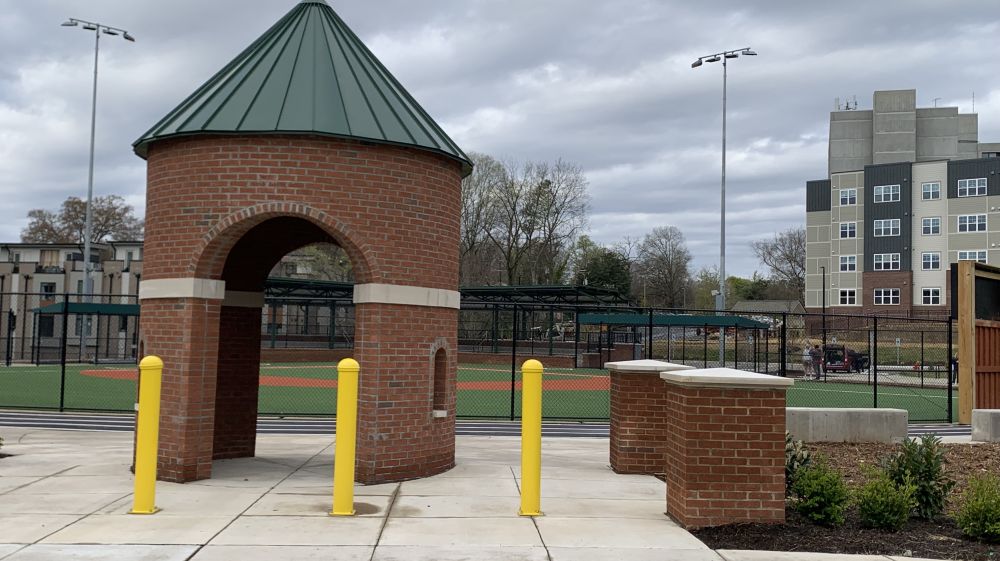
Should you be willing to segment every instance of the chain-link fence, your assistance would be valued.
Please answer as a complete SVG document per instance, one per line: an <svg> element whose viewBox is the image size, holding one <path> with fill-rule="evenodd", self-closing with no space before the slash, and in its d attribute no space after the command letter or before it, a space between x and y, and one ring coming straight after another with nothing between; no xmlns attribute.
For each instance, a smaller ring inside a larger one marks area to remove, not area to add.
<svg viewBox="0 0 1000 561"><path fill-rule="evenodd" d="M0 293L0 406L22 408L128 411L134 409L139 307L135 296L56 294L43 291L39 293Z"/></svg>
<svg viewBox="0 0 1000 561"><path fill-rule="evenodd" d="M543 415L549 419L605 420L609 414L609 374L602 366L610 361L650 358L703 368L724 367L796 378L796 383L788 392L788 406L906 408L911 421L951 421L954 416L956 362L952 320L851 315L703 311L600 306L464 303L459 315L457 409L458 417L512 419L520 418L520 365L531 357L545 364ZM134 406L138 331L138 304L134 297L0 293L0 407L128 411ZM335 415L337 361L352 354L355 324L354 306L348 299L268 298L261 313L261 388L258 410L263 414L298 415Z"/></svg>

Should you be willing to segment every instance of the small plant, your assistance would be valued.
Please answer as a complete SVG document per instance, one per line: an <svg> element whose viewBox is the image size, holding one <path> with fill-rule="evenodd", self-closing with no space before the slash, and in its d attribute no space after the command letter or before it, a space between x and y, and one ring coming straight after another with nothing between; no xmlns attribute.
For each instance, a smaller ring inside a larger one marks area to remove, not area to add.
<svg viewBox="0 0 1000 561"><path fill-rule="evenodd" d="M794 505L795 510L816 524L828 526L834 526L843 524L845 519L844 513L849 503L850 495L841 473L830 467L824 462L810 462L810 465L798 471L792 484L791 493L795 500Z"/></svg>
<svg viewBox="0 0 1000 561"><path fill-rule="evenodd" d="M956 517L957 524L966 535L975 539L985 542L1000 542L1000 478L994 475L972 477L969 482L969 486L963 494L963 505L959 510Z"/></svg>
<svg viewBox="0 0 1000 561"><path fill-rule="evenodd" d="M946 462L940 439L933 435L925 435L920 440L908 439L903 442L902 449L885 463L885 470L890 479L898 486L903 486L908 478L916 486L915 501L916 499L915 513L920 519L932 520L943 513L948 495L955 483L945 472Z"/></svg>
<svg viewBox="0 0 1000 561"><path fill-rule="evenodd" d="M799 470L810 465L812 459L809 451L801 440L794 441L790 433L786 432L785 463L786 489L790 486Z"/></svg>
<svg viewBox="0 0 1000 561"><path fill-rule="evenodd" d="M856 499L860 520L864 526L895 532L901 529L906 523L916 504L915 494L917 489L908 476L903 485L897 485L884 470L875 470L870 476L869 481L857 492Z"/></svg>

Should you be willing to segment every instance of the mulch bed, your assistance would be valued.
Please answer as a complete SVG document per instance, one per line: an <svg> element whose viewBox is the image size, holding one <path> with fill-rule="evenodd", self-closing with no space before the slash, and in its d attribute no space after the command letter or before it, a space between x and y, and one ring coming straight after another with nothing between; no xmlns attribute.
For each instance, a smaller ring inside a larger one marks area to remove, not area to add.
<svg viewBox="0 0 1000 561"><path fill-rule="evenodd" d="M692 532L712 549L739 549L906 556L971 561L1000 561L1000 544L986 544L966 539L951 518L944 518L931 522L913 519L897 534L861 527L855 512L848 512L846 525L830 528L815 525L787 507L785 525L743 524L701 529ZM1000 444L964 445L946 445L949 475L957 482L949 498L948 511L953 512L958 508L961 496L971 476L988 473L1000 474ZM826 457L829 464L842 472L852 489L866 482L865 466L878 466L882 458L897 450L897 445L866 443L862 444L812 444L807 447L816 454Z"/></svg>

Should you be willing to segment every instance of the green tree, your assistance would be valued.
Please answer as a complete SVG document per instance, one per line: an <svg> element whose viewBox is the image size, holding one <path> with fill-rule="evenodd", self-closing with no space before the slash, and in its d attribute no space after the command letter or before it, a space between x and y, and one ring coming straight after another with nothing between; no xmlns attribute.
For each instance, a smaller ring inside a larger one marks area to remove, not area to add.
<svg viewBox="0 0 1000 561"><path fill-rule="evenodd" d="M586 251L576 269L575 284L612 289L627 297L630 291L631 283L630 262L618 252L602 247L597 247Z"/></svg>

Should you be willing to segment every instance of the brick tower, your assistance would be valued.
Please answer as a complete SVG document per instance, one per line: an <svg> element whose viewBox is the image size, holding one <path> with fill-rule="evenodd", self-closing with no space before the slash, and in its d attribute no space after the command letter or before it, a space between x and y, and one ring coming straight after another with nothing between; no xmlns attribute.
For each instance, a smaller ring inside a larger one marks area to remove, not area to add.
<svg viewBox="0 0 1000 561"><path fill-rule="evenodd" d="M461 180L471 169L470 160L391 75L324 1L303 1L135 143L134 150L148 165L144 277L140 286L143 353L159 355L165 362L158 475L165 480L183 482L211 477L212 460L254 455L258 391L263 284L270 270L286 253L315 242L336 243L350 256L355 274L356 330L354 356L361 363L357 480L372 484L432 475L454 466L455 375L457 362L458 258Z"/></svg>

